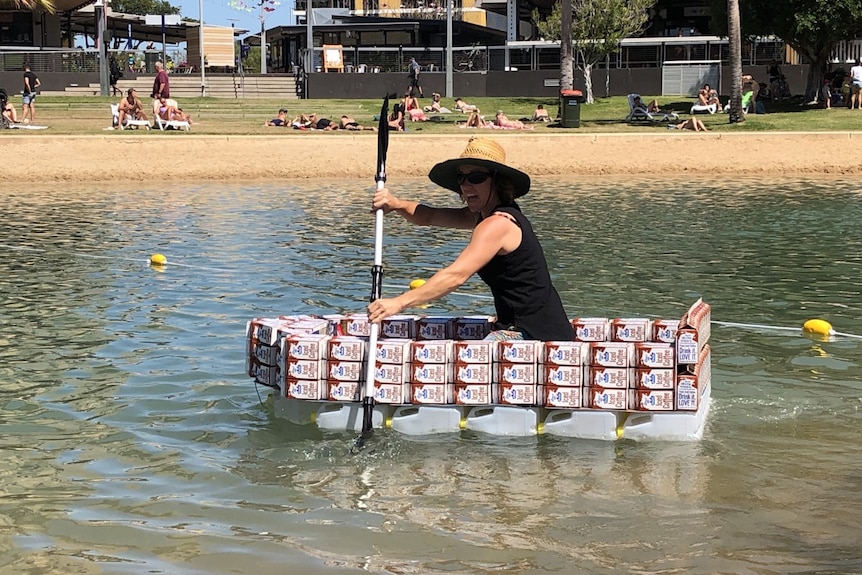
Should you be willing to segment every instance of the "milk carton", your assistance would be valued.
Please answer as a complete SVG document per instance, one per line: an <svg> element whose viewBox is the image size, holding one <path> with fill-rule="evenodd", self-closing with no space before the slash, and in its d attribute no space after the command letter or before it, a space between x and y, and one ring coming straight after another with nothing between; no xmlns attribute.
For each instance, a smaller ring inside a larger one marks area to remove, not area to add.
<svg viewBox="0 0 862 575"><path fill-rule="evenodd" d="M623 368L596 366L590 366L587 370L587 378L586 385L592 387L621 389L630 388L634 377L632 368Z"/></svg>
<svg viewBox="0 0 862 575"><path fill-rule="evenodd" d="M455 318L453 324L453 339L460 340L481 340L490 333L493 319L489 316L466 316Z"/></svg>
<svg viewBox="0 0 862 575"><path fill-rule="evenodd" d="M629 409L640 411L673 411L675 408L674 395L674 390L631 389L629 392Z"/></svg>
<svg viewBox="0 0 862 575"><path fill-rule="evenodd" d="M375 363L374 378L375 383L398 384L408 382L410 376L408 364L392 364L379 361Z"/></svg>
<svg viewBox="0 0 862 575"><path fill-rule="evenodd" d="M457 384L463 384L470 385L474 384L485 385L490 385L493 381L493 375L490 363L471 363L455 362L453 369L453 382Z"/></svg>
<svg viewBox="0 0 862 575"><path fill-rule="evenodd" d="M445 340L421 341L413 341L411 348L411 356L410 361L417 363L430 364L446 364L454 362L454 346L452 340L447 339Z"/></svg>
<svg viewBox="0 0 862 575"><path fill-rule="evenodd" d="M250 347L249 357L253 358L259 363L267 365L278 365L278 362L280 351L278 346L265 345L256 340L252 340Z"/></svg>
<svg viewBox="0 0 862 575"><path fill-rule="evenodd" d="M534 385L538 383L537 365L533 364L523 363L502 362L494 365L494 383L517 384L525 384Z"/></svg>
<svg viewBox="0 0 862 575"><path fill-rule="evenodd" d="M455 318L451 317L431 317L427 316L416 319L416 339L421 341L428 340L444 340L453 339L454 335L454 326Z"/></svg>
<svg viewBox="0 0 862 575"><path fill-rule="evenodd" d="M623 368L632 366L634 359L634 344L625 342L591 342L588 361L589 365L596 366Z"/></svg>
<svg viewBox="0 0 862 575"><path fill-rule="evenodd" d="M552 408L581 408L583 403L584 388L577 386L560 386L547 383L539 387L542 393L542 402L545 407Z"/></svg>
<svg viewBox="0 0 862 575"><path fill-rule="evenodd" d="M651 334L651 320L644 318L616 318L611 321L611 340L623 342L643 342L648 341Z"/></svg>
<svg viewBox="0 0 862 575"><path fill-rule="evenodd" d="M676 337L680 321L678 320L659 319L653 321L651 340L656 342L673 343L676 341Z"/></svg>
<svg viewBox="0 0 862 575"><path fill-rule="evenodd" d="M633 387L637 389L656 390L673 390L676 386L677 373L674 369L636 368L634 371L634 376Z"/></svg>
<svg viewBox="0 0 862 575"><path fill-rule="evenodd" d="M531 384L513 383L501 383L497 385L497 403L512 405L535 405L539 402L538 387L535 383Z"/></svg>
<svg viewBox="0 0 862 575"><path fill-rule="evenodd" d="M357 362L333 360L328 360L325 375L325 379L342 382L363 382L365 378L364 362Z"/></svg>
<svg viewBox="0 0 862 575"><path fill-rule="evenodd" d="M640 368L652 368L671 369L675 368L676 350L672 343L654 342L639 342L634 344L634 366Z"/></svg>
<svg viewBox="0 0 862 575"><path fill-rule="evenodd" d="M453 345L454 353L454 358L456 363L483 363L490 364L494 354L494 347L497 342L491 341L455 341Z"/></svg>
<svg viewBox="0 0 862 575"><path fill-rule="evenodd" d="M628 389L606 389L598 387L591 387L589 388L584 388L585 396L585 407L597 409L626 410L628 403Z"/></svg>
<svg viewBox="0 0 862 575"><path fill-rule="evenodd" d="M349 314L341 321L340 330L341 334L345 335L363 337L369 337L371 330L371 324L368 320L367 314Z"/></svg>
<svg viewBox="0 0 862 575"><path fill-rule="evenodd" d="M394 315L380 321L380 335L384 338L412 339L416 339L416 322L420 316L412 315Z"/></svg>
<svg viewBox="0 0 862 575"><path fill-rule="evenodd" d="M683 411L697 411L700 406L702 397L711 384L710 345L705 345L698 353L698 363L693 366L689 365L677 375L676 402L676 409Z"/></svg>
<svg viewBox="0 0 862 575"><path fill-rule="evenodd" d="M285 337L282 341L282 353L286 359L321 360L327 358L327 345L331 336L324 334L293 334Z"/></svg>
<svg viewBox="0 0 862 575"><path fill-rule="evenodd" d="M409 362L411 354L411 347L413 342L411 339L393 338L394 339L378 340L376 346L375 361L382 363L395 364L404 364Z"/></svg>
<svg viewBox="0 0 862 575"><path fill-rule="evenodd" d="M544 343L544 348L541 362L558 365L579 366L586 364L589 356L589 344L585 342L571 341L549 341Z"/></svg>
<svg viewBox="0 0 862 575"><path fill-rule="evenodd" d="M578 317L573 319L571 323L574 329L576 341L587 341L591 342L598 341L610 341L611 327L610 321L606 318L582 318Z"/></svg>
<svg viewBox="0 0 862 575"><path fill-rule="evenodd" d="M328 392L328 388L325 384L319 380L305 379L296 379L288 377L285 382L284 396L288 398L308 400L315 400L326 399Z"/></svg>
<svg viewBox="0 0 862 575"><path fill-rule="evenodd" d="M377 403L394 404L398 404L409 403L410 399L410 384L406 383L375 383L373 398Z"/></svg>
<svg viewBox="0 0 862 575"><path fill-rule="evenodd" d="M542 358L544 347L544 342L528 340L506 340L497 342L493 349L494 353L492 360L496 362L521 363L534 364L538 363Z"/></svg>
<svg viewBox="0 0 862 575"><path fill-rule="evenodd" d="M453 368L452 364L428 363L429 364L414 362L410 365L410 382L416 384L445 384L451 382Z"/></svg>
<svg viewBox="0 0 862 575"><path fill-rule="evenodd" d="M561 386L582 386L585 382L584 366L580 365L576 366L572 365L557 365L550 363L544 363L540 368L541 374L540 379L540 383Z"/></svg>
<svg viewBox="0 0 862 575"><path fill-rule="evenodd" d="M487 405L491 404L493 399L492 392L492 386L490 383L486 384L455 383L453 387L454 395L456 404L467 405Z"/></svg>
<svg viewBox="0 0 862 575"><path fill-rule="evenodd" d="M327 341L327 359L338 361L342 361L361 362L365 359L367 343L367 339L362 337L354 336L335 336Z"/></svg>
<svg viewBox="0 0 862 575"><path fill-rule="evenodd" d="M285 363L285 377L295 379L312 380L321 379L325 379L326 360L306 360L302 359L286 358Z"/></svg>
<svg viewBox="0 0 862 575"><path fill-rule="evenodd" d="M263 364L251 357L248 362L247 369L248 375L253 378L255 382L276 389L281 389L282 375L281 369L277 366Z"/></svg>
<svg viewBox="0 0 862 575"><path fill-rule="evenodd" d="M334 401L359 401L363 390L358 382L350 382L329 380L324 383L328 391L326 400Z"/></svg>
<svg viewBox="0 0 862 575"><path fill-rule="evenodd" d="M677 332L677 364L695 364L699 362L701 350L709 340L711 328L711 308L702 299L698 299L684 315L680 321L679 328Z"/></svg>
<svg viewBox="0 0 862 575"><path fill-rule="evenodd" d="M411 399L413 404L450 404L454 403L454 385L446 383L411 383L410 389Z"/></svg>

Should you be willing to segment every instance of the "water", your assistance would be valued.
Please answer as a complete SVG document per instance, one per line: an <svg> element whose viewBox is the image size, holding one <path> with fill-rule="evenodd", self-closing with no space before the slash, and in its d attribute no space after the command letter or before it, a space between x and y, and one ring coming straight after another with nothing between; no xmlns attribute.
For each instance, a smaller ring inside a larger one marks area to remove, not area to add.
<svg viewBox="0 0 862 575"><path fill-rule="evenodd" d="M362 311L369 294L374 222L367 211L373 182L349 181L256 186L218 185L133 189L71 185L4 190L0 245L0 574L457 573L732 573L736 574L859 573L862 569L860 538L862 495L859 340L814 341L792 331L713 326L713 408L703 441L693 444L584 441L549 436L509 439L470 433L415 439L380 429L362 454L348 454L353 436L297 426L274 417L265 393L244 376L244 323L253 316L287 313ZM522 205L539 231L569 316L678 316L698 296L712 303L714 320L791 327L815 316L827 319L841 332L861 335L860 270L862 203L858 187L846 180L756 181L603 180L539 180ZM463 232L413 228L395 218L386 218L384 293L392 294L451 260L465 243ZM488 313L491 307L482 284L473 280L427 312ZM440 204L454 199L418 179L391 185ZM164 253L170 262L162 271L147 266L152 253Z"/></svg>

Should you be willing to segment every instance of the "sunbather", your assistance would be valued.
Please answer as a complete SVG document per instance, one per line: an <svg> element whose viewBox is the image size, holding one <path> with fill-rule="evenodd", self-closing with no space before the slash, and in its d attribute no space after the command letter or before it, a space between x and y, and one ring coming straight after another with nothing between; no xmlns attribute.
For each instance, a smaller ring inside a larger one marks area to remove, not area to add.
<svg viewBox="0 0 862 575"><path fill-rule="evenodd" d="M138 97L135 88L129 88L126 93L125 97L120 100L118 107L118 125L121 130L124 127L127 120L148 120L148 116L145 114L142 101Z"/></svg>
<svg viewBox="0 0 862 575"><path fill-rule="evenodd" d="M283 127L288 125L286 117L287 110L282 108L278 112L276 117L264 123L264 126L272 126Z"/></svg>
<svg viewBox="0 0 862 575"><path fill-rule="evenodd" d="M360 131L365 130L376 131L376 127L372 126L363 126L356 122L353 118L346 115L342 115L339 124L339 128L351 131Z"/></svg>
<svg viewBox="0 0 862 575"><path fill-rule="evenodd" d="M478 111L477 106L466 103L462 98L455 98L454 108L464 113L468 113Z"/></svg>
<svg viewBox="0 0 862 575"><path fill-rule="evenodd" d="M534 112L532 117L532 121L550 122L550 118L548 113L542 104L538 104Z"/></svg>
<svg viewBox="0 0 862 575"><path fill-rule="evenodd" d="M668 127L670 129L685 130L700 131L707 131L707 129L701 120L694 116L677 124L669 124Z"/></svg>
<svg viewBox="0 0 862 575"><path fill-rule="evenodd" d="M525 129L525 124L518 120L511 120L504 114L502 110L498 110L495 117L494 123L498 126L503 128L514 129Z"/></svg>

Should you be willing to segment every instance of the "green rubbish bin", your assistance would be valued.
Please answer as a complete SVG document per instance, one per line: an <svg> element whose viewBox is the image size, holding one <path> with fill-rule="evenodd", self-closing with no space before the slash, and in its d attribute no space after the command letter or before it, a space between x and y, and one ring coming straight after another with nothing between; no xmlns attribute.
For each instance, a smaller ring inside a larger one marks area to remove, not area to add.
<svg viewBox="0 0 862 575"><path fill-rule="evenodd" d="M560 127L567 128L578 128L580 125L580 107L584 100L583 93L579 90L562 90L560 94Z"/></svg>

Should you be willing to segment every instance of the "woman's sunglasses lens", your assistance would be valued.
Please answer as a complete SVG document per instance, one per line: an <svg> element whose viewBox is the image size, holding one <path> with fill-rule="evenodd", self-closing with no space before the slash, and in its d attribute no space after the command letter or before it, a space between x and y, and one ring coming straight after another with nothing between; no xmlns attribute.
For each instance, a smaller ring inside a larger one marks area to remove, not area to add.
<svg viewBox="0 0 862 575"><path fill-rule="evenodd" d="M466 181L472 184L480 184L484 182L489 178L491 174L487 172L473 172L466 174L457 174L457 181L459 185L463 184Z"/></svg>

